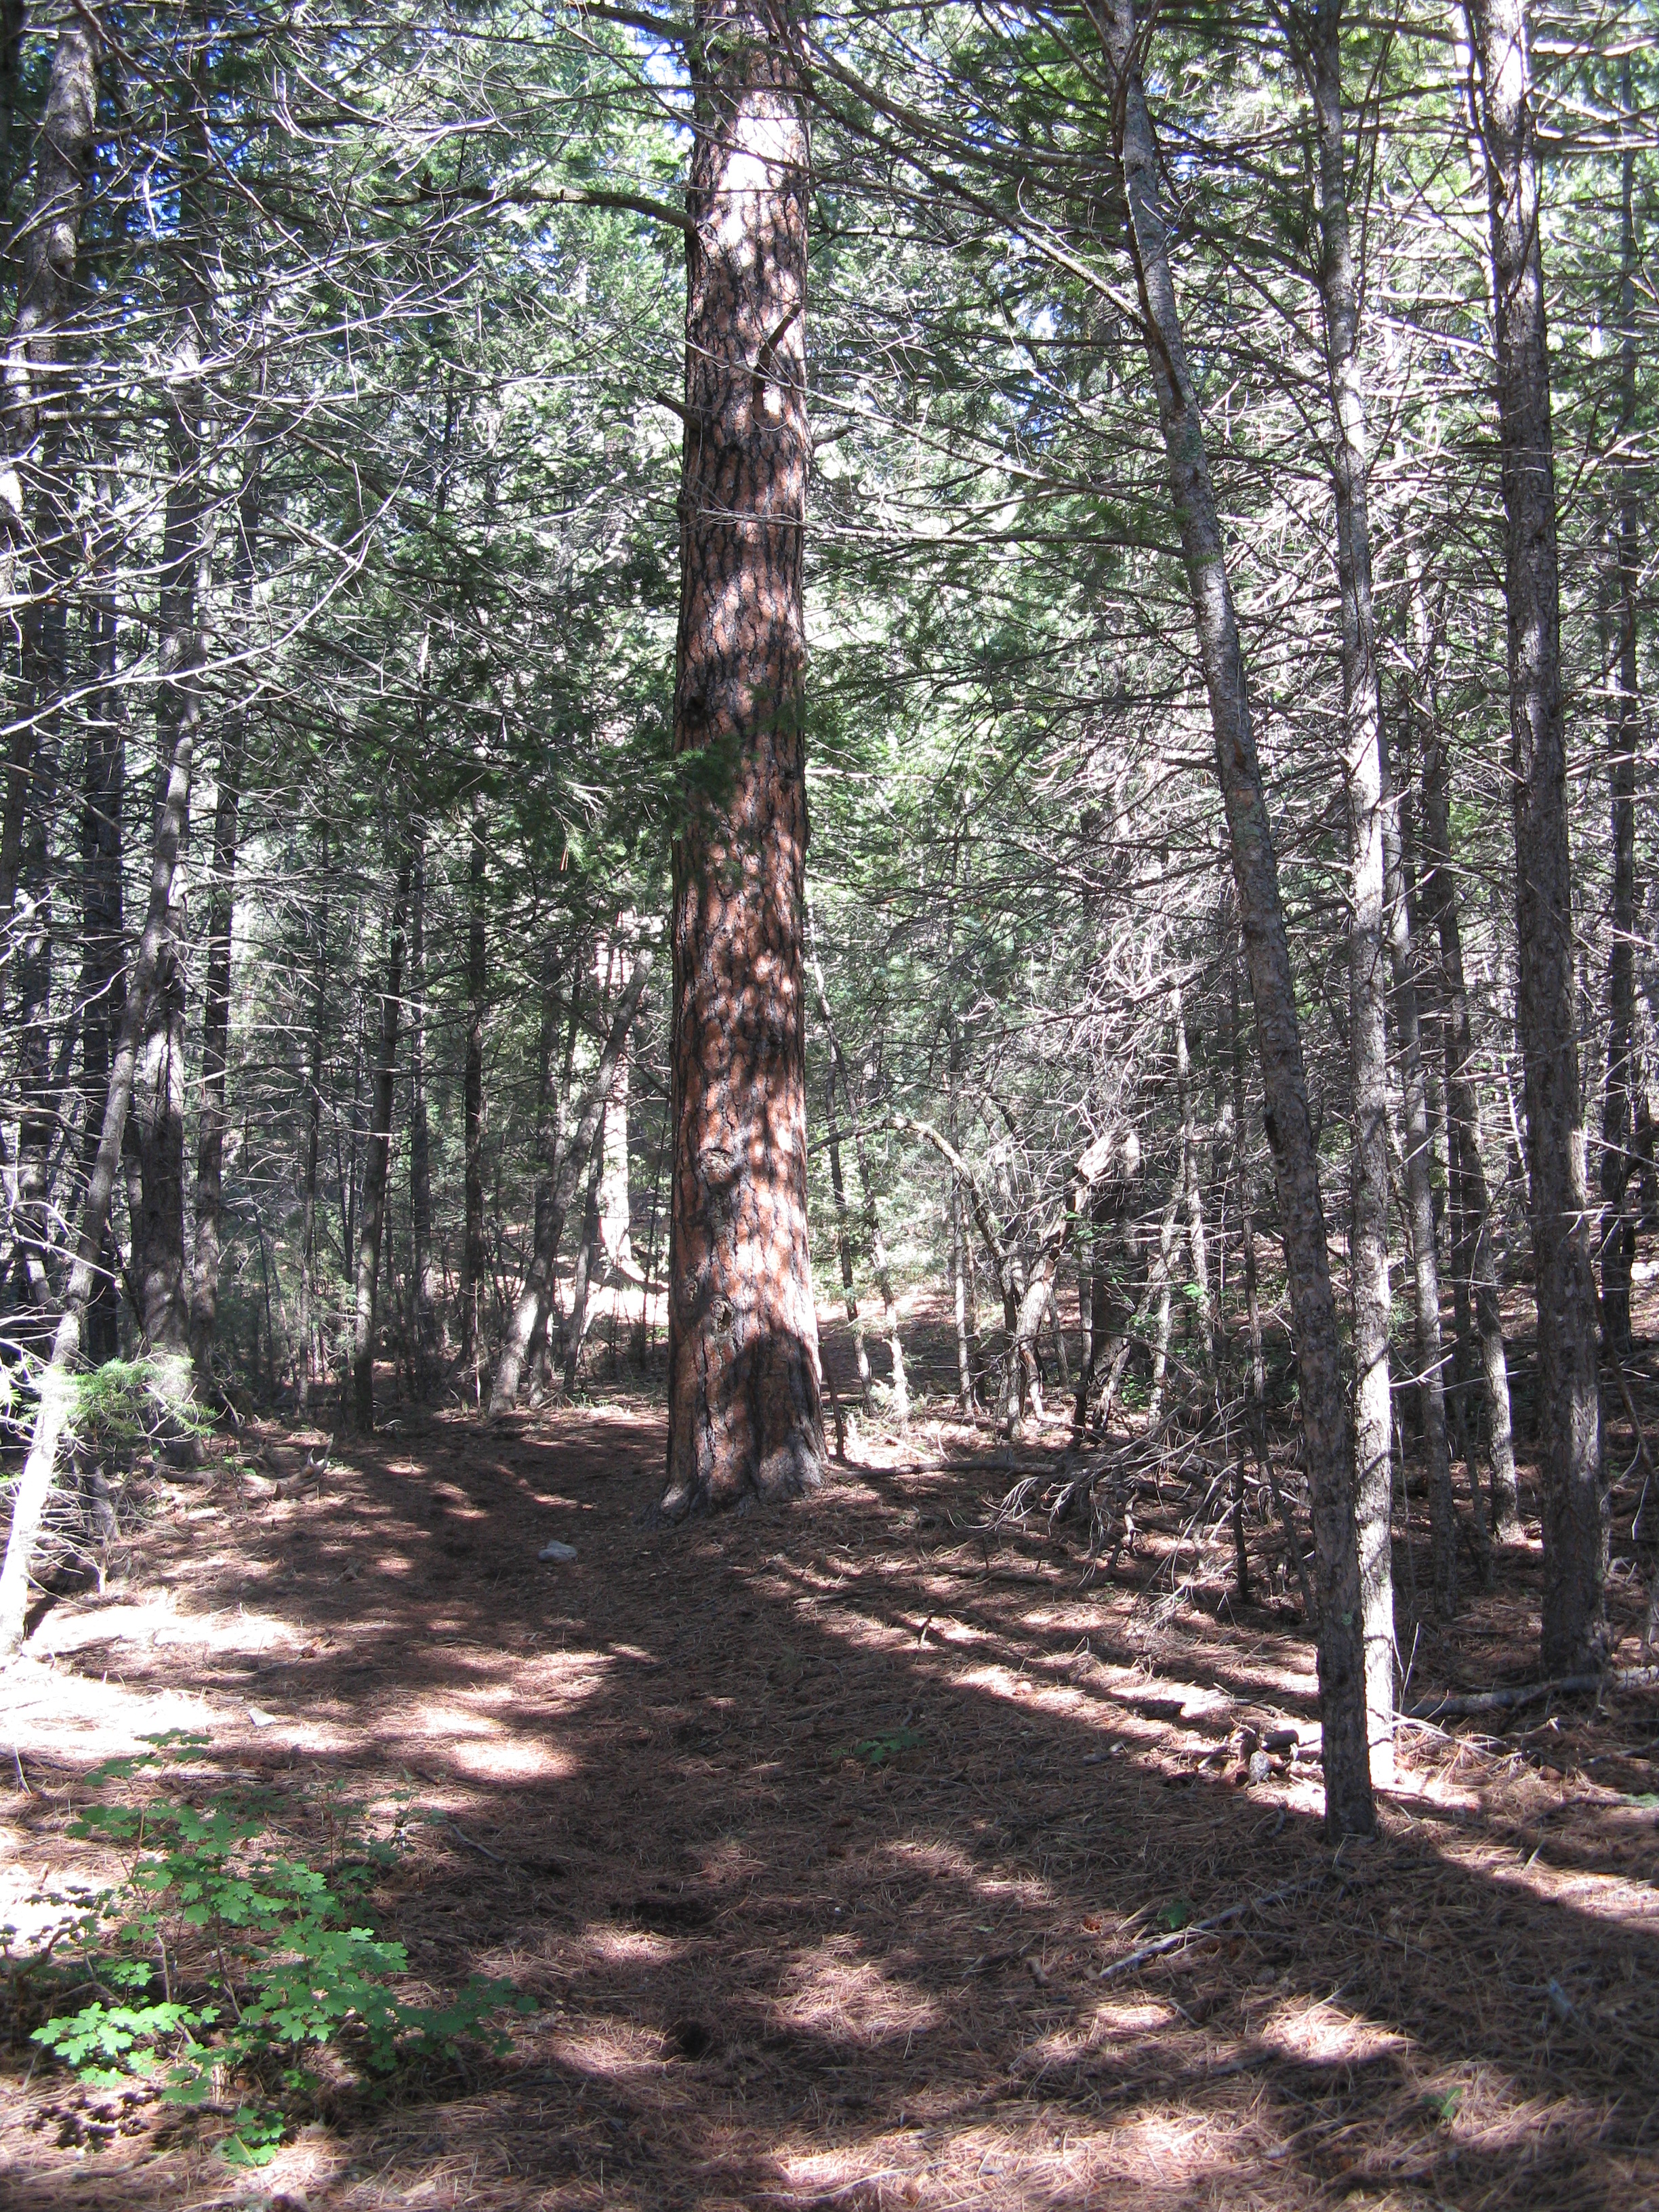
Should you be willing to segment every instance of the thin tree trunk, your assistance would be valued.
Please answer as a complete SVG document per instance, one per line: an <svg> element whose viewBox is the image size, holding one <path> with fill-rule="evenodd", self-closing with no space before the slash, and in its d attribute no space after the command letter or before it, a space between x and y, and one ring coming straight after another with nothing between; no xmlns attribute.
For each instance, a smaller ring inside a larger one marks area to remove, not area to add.
<svg viewBox="0 0 1659 2212"><path fill-rule="evenodd" d="M247 733L246 713L236 711L227 725L221 751L206 935L206 969L204 989L202 1095L198 1121L194 1265L191 1296L191 1352L199 1379L210 1378L216 1333L222 1237L222 1181L230 1013L231 963L240 799ZM252 611L254 554L261 495L261 459L257 447L250 456L239 502L236 597L245 623Z"/></svg>
<svg viewBox="0 0 1659 2212"><path fill-rule="evenodd" d="M299 1410L303 1417L308 1410L315 1356L317 1259L317 1208L322 1094L321 1090L326 987L328 843L326 820L321 829L319 879L324 889L319 902L312 1018L307 1078L305 1151L302 1175L299 1307L300 1361L297 1391Z"/></svg>
<svg viewBox="0 0 1659 2212"><path fill-rule="evenodd" d="M436 1268L433 1252L430 1136L427 1097L427 969L425 937L427 872L425 833L417 829L411 883L410 1046L410 1183L413 1322L413 1362L416 1395L424 1399L431 1391L440 1355L439 1302Z"/></svg>
<svg viewBox="0 0 1659 2212"><path fill-rule="evenodd" d="M1388 1212L1385 878L1380 712L1366 480L1367 439L1358 324L1358 280L1347 209L1346 141L1341 87L1340 0L1328 0L1310 11L1308 67L1317 138L1319 254L1317 275L1325 332L1340 589L1345 789L1349 832L1349 1039L1352 1105L1350 1275L1354 1337L1354 1482L1364 1631L1367 1698L1373 1778L1392 1781L1395 1671L1392 1558L1393 1493Z"/></svg>
<svg viewBox="0 0 1659 2212"><path fill-rule="evenodd" d="M567 1338L562 1388L566 1399L574 1395L582 1350L590 1325L590 1304L596 1258L601 1250L601 1195L605 1168L604 1115L591 1146L582 1213L582 1225L572 1281L572 1304Z"/></svg>
<svg viewBox="0 0 1659 2212"><path fill-rule="evenodd" d="M696 0L690 54L696 132L690 159L681 538L682 585L675 699L675 755L730 763L717 793L708 777L687 777L688 812L674 847L672 1077L668 1471L662 1510L670 1518L749 1492L777 1498L817 1486L825 1460L815 1304L809 1263L802 942L806 832L804 741L803 537L810 444L804 374L809 154L793 25L780 0Z"/></svg>
<svg viewBox="0 0 1659 2212"><path fill-rule="evenodd" d="M132 1093L139 1039L143 1032L165 941L172 886L187 817L195 723L186 717L176 730L166 793L157 816L147 915L128 980L119 1038L112 1060L98 1152L82 1203L77 1247L47 1367L42 1376L28 1453L13 1498L11 1526L0 1582L0 1660L12 1655L22 1639L27 1609L30 1571L46 1504L54 1480L58 1445L73 1412L83 1323L98 1282L114 1182L121 1162L125 1123Z"/></svg>
<svg viewBox="0 0 1659 2212"><path fill-rule="evenodd" d="M1160 202L1158 151L1142 88L1133 0L1088 0L1109 63L1117 155L1144 326L1210 706L1241 923L1252 987L1298 1357L1301 1401L1319 1586L1319 1676L1328 1833L1372 1833L1375 1818L1370 1776L1364 1638L1349 1426L1313 1127L1308 1103L1295 989L1240 645L1197 399L1188 368Z"/></svg>
<svg viewBox="0 0 1659 2212"><path fill-rule="evenodd" d="M372 1079L369 1126L365 1144L358 1224L352 1352L352 1420L359 1432L368 1436L374 1430L374 1363L376 1346L379 1273L384 1231L394 1105L398 1031L403 989L406 926L413 865L412 851L406 850L398 865L389 927L385 979L380 998L379 1047Z"/></svg>
<svg viewBox="0 0 1659 2212"><path fill-rule="evenodd" d="M483 1060L488 951L485 909L486 853L482 810L474 803L470 835L467 961L467 1012L464 1067L465 1218L461 1278L460 1361L463 1370L477 1373L481 1359L481 1304L487 1272L483 1222Z"/></svg>
<svg viewBox="0 0 1659 2212"><path fill-rule="evenodd" d="M94 683L86 720L82 822L84 947L81 988L83 1077L87 1102L82 1164L83 1184L89 1184L95 1167L108 1091L113 1046L119 1036L125 1006L122 847L125 765L125 725L122 702L116 686L117 613L108 565L113 552L112 538L100 536L89 609ZM112 1239L106 1224L98 1273L87 1312L84 1350L94 1364L116 1357L119 1347L118 1288L110 1258Z"/></svg>
<svg viewBox="0 0 1659 2212"><path fill-rule="evenodd" d="M868 1403L872 1378L865 1333L855 1286L850 1221L846 1196L840 1139L837 1071L832 1053L825 1089L827 1138L836 1224L840 1267L847 1317L853 1332L861 1400Z"/></svg>
<svg viewBox="0 0 1659 2212"><path fill-rule="evenodd" d="M1436 1609L1443 1619L1452 1616L1457 1600L1457 1536L1444 1393L1437 1259L1431 1168L1430 1126L1409 912L1408 889L1395 808L1389 805L1384 814L1389 950L1405 1110L1404 1169L1410 1220L1419 1401L1427 1463ZM1477 1524L1482 1524L1478 1487L1474 1501Z"/></svg>
<svg viewBox="0 0 1659 2212"><path fill-rule="evenodd" d="M1498 400L1506 532L1506 586L1517 916L1518 1024L1524 1072L1538 1327L1538 1396L1544 1552L1541 1658L1546 1674L1565 1674L1601 1662L1608 1648L1605 1587L1608 1547L1607 1495L1603 1483L1595 1290L1589 1230L1584 1136L1573 989L1571 889L1559 659L1559 607L1549 374L1539 218L1536 142L1524 0L1469 0L1478 118L1486 155L1495 284Z"/></svg>
<svg viewBox="0 0 1659 2212"><path fill-rule="evenodd" d="M1610 772L1613 876L1608 974L1608 1024L1600 1167L1602 1318L1609 1349L1620 1358L1631 1349L1631 1271L1636 1251L1638 1214L1628 1202L1634 1161L1635 1022L1634 952L1636 921L1635 845L1637 756L1642 733L1638 652L1638 591L1643 553L1640 500L1629 443L1635 433L1638 358L1635 314L1634 149L1626 144L1621 162L1620 399L1617 602L1618 629L1617 712L1610 732ZM1627 55L1621 64L1622 129L1631 125L1631 64Z"/></svg>
<svg viewBox="0 0 1659 2212"><path fill-rule="evenodd" d="M959 1177L951 1170L947 1188L952 1279L953 1308L957 1347L959 1406L969 1416L975 1410L975 1322L971 1247L968 1236L963 1188ZM953 1010L948 1009L945 1015L948 1042L947 1108L946 1134L953 1146L959 1142L958 1119L963 1060L962 1027Z"/></svg>
<svg viewBox="0 0 1659 2212"><path fill-rule="evenodd" d="M0 600L9 620L17 621L18 565L33 527L45 576L62 575L70 561L70 503L63 477L63 435L69 397L59 348L75 294L81 228L94 153L101 33L98 3L68 13L58 30L36 155L33 206L22 235L17 310L4 356L3 458L0 458ZM27 702L9 738L0 825L0 928L9 922L15 895L40 725ZM0 18L0 70L15 100L22 11L9 4ZM26 635L33 624L27 607L21 620ZM37 575L26 586L31 596L40 588Z"/></svg>
<svg viewBox="0 0 1659 2212"><path fill-rule="evenodd" d="M1197 1293L1195 1316L1200 1337L1202 1362L1207 1370L1212 1366L1213 1349L1213 1313L1199 1159L1192 1096L1190 1052L1182 994L1178 985L1172 994L1172 1015L1176 1051L1178 1115L1182 1131L1182 1187L1193 1283Z"/></svg>
<svg viewBox="0 0 1659 2212"><path fill-rule="evenodd" d="M884 1324L890 1354L892 1411L902 1425L908 1419L910 1407L897 1310L860 1113L831 1012L817 939L816 920L807 902L807 963L830 1057L830 1081L832 1177L837 1182L838 1202L845 1208L839 1185L838 1139L834 1112L834 1092L837 1077L850 1119L856 1166L859 1176L867 1250L883 1305ZM860 1384L867 1401L870 1383L868 1361L851 1292L850 1264L844 1263L843 1273L859 1350Z"/></svg>
<svg viewBox="0 0 1659 2212"><path fill-rule="evenodd" d="M511 1411L515 1405L524 1367L534 1342L544 1329L551 1299L558 1247L578 1179L587 1164L604 1112L617 1058L624 1048L652 969L653 956L649 946L636 951L630 978L614 1012L591 1090L571 1139L563 1146L544 1213L538 1206L535 1246L526 1282L506 1334L494 1374L489 1406L492 1419Z"/></svg>
<svg viewBox="0 0 1659 2212"><path fill-rule="evenodd" d="M200 613L207 597L210 541L210 511L203 472L204 362L208 343L208 297L204 271L209 231L206 99L209 49L204 21L193 22L179 125L184 153L173 303L174 338L167 385L167 441L169 471L158 599L157 750L163 763L171 757L177 729L202 713ZM174 902L144 1049L137 1113L143 1201L134 1231L134 1264L144 1340L184 1382L183 1362L189 1339L189 1300L185 1246L185 943L187 925L181 872L174 872Z"/></svg>
<svg viewBox="0 0 1659 2212"><path fill-rule="evenodd" d="M1453 1251L1453 1274L1472 1306L1488 1417L1492 1528L1500 1541L1512 1542L1521 1534L1508 1370L1491 1225L1490 1206L1479 1140L1479 1111L1474 1078L1474 1049L1451 842L1446 757L1432 686L1425 714L1421 784L1425 815L1423 902L1438 935L1445 1030L1446 1094L1449 1148L1455 1163L1460 1240ZM1419 652L1426 654L1428 642L1419 592L1413 593L1418 611Z"/></svg>

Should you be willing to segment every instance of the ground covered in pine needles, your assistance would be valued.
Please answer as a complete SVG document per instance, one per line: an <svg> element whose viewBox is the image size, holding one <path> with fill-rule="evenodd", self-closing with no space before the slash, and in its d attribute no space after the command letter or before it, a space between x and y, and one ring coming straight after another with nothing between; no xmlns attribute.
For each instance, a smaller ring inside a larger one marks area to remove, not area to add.
<svg viewBox="0 0 1659 2212"><path fill-rule="evenodd" d="M537 2002L502 2057L480 2050L368 2100L342 2079L260 2174L234 2176L213 2148L227 2122L81 2086L13 2037L0 2099L0 2197L9 2208L436 2207L878 2212L878 2208L1603 2208L1659 2207L1659 1697L1638 1692L1406 1729L1378 1842L1333 1854L1320 1835L1312 1646L1271 1580L1276 1528L1250 1524L1260 1604L1237 1603L1228 1532L1185 1534L1210 1475L1194 1467L1146 1500L1112 1571L1086 1557L1086 1532L994 1517L1018 1475L1055 1468L1066 1431L1017 1448L928 1409L902 1436L870 1425L826 1491L801 1506L662 1531L646 1518L662 1487L663 1423L651 1401L596 1401L486 1429L471 1416L417 1416L305 1470L320 1433L265 1424L200 1477L168 1484L103 1592L58 1601L5 1680L0 1917L26 1929L31 1896L108 1870L65 1833L94 1763L168 1727L205 1735L189 1785L274 1784L295 1840L320 1852L332 1796L409 1837L372 1900L376 1929L408 1947L412 1987L448 1992L475 1971L506 1978ZM1449 1631L1413 1630L1411 1694L1533 1679L1536 1522ZM1642 1593L1621 1576L1613 1599L1626 1664L1636 1658ZM1427 1592L1426 1537L1413 1518L1397 1579ZM1640 1472L1617 1492L1614 1548L1628 1557ZM1255 1740L1277 1747L1265 1781L1243 1778ZM575 1546L574 1563L538 1562L549 1538ZM1620 1470L1635 1442L1614 1419ZM1215 1934L1188 1930L1243 1905Z"/></svg>

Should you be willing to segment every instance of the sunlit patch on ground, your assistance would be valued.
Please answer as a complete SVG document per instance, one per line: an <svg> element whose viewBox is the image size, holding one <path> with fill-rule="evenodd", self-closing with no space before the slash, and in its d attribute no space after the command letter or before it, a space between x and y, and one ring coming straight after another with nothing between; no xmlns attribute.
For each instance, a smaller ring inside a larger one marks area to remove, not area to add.
<svg viewBox="0 0 1659 2212"><path fill-rule="evenodd" d="M376 2104L334 2095L248 2197L213 2157L213 2120L161 2129L152 2105L108 2124L65 2078L41 2068L0 2106L0 2196L23 2212L131 2212L302 2194L312 2212L465 2204L476 2212L923 2211L1369 2212L1638 2212L1659 2203L1659 2152L1649 2141L1659 2063L1659 1845L1650 1794L1659 1700L1638 1697L1498 1724L1408 1731L1379 1843L1334 1857L1320 1837L1317 1763L1281 1757L1267 1783L1247 1783L1243 1732L1290 1728L1317 1743L1311 1644L1272 1610L1226 1620L1169 1595L1185 1495L1176 1483L1111 1577L1043 1528L990 1525L1010 1479L1000 1449L947 1418L883 1437L805 1508L664 1533L639 1522L659 1489L663 1431L655 1413L617 1405L477 1429L447 1418L334 1460L325 1498L191 1484L139 1540L128 1580L52 1607L4 1691L17 1761L5 1799L0 1899L110 1873L64 1836L90 1765L167 1726L206 1735L189 1786L237 1776L277 1792L293 1844L323 1848L329 1794L408 1823L373 1917L410 1948L411 1988L439 1995L477 1971L506 1976L537 2001L501 2060L481 2051ZM1474 1668L1525 1665L1527 1585L1468 1603ZM1284 1903L1189 1936L1208 1913L1283 1893ZM575 1566L537 1562L548 1532L579 1541Z"/></svg>

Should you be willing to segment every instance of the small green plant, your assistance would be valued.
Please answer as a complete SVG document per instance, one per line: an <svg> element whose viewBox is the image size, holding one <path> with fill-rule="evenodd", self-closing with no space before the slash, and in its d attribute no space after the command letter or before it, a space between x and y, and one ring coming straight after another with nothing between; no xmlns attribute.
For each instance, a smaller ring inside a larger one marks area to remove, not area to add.
<svg viewBox="0 0 1659 2212"><path fill-rule="evenodd" d="M365 1837L352 1809L331 1799L326 1808L330 1853L325 1872L270 1847L273 1808L268 1796L217 1793L198 1809L174 1790L140 1807L94 1803L71 1826L70 1833L112 1846L125 1863L121 1883L73 1910L54 1948L52 2014L33 2037L94 2087L112 2087L134 2076L159 2081L165 2100L185 2106L207 2105L228 2081L246 2083L258 2097L236 2110L222 2152L234 2165L259 2167L274 2157L292 2106L307 2097L316 2084L302 2062L306 2050L331 2044L380 2081L416 2057L447 2057L502 2008L532 2008L504 1983L474 1978L447 2007L404 2003L388 1984L408 1968L405 1948L362 1923L356 1908L376 1871L396 1857L404 1821L391 1839ZM109 1761L88 1778L96 1790L202 1748L203 1740L177 1732L153 1738L146 1754Z"/></svg>
<svg viewBox="0 0 1659 2212"><path fill-rule="evenodd" d="M872 1768L878 1768L906 1751L919 1746L923 1739L918 1732L909 1729L901 1729L891 1734L862 1740L849 1747L844 1747L835 1755L839 1759L854 1758Z"/></svg>

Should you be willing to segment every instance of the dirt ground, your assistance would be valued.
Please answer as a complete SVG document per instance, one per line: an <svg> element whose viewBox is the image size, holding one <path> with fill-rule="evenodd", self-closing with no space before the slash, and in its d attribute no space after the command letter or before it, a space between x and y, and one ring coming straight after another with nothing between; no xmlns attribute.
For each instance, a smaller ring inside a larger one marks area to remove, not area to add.
<svg viewBox="0 0 1659 2212"><path fill-rule="evenodd" d="M1641 1692L1405 1730L1379 1841L1334 1854L1321 1840L1317 1773L1303 1757L1247 1786L1238 1730L1291 1726L1316 1745L1311 1644L1271 1586L1276 1530L1250 1524L1260 1605L1231 1596L1231 1546L1186 1540L1204 1471L1170 1479L1110 1574L1043 1521L987 1525L1018 1473L1053 1471L1064 1427L1009 1451L932 1401L901 1437L872 1423L825 1491L799 1506L662 1531L645 1517L661 1490L664 1425L650 1395L595 1382L587 1404L499 1425L419 1413L304 1472L321 1433L264 1424L245 1449L281 1486L227 1470L166 1485L103 1591L58 1601L1 1687L0 1916L26 1926L30 1896L98 1864L64 1833L94 1763L169 1726L207 1735L191 1787L232 1777L275 1783L313 1841L330 1790L386 1820L413 1797L412 1847L374 1897L375 1927L407 1945L416 1984L451 1990L475 1970L506 1977L538 2002L501 2059L478 2057L377 2106L344 2098L303 2128L263 2175L238 2179L213 2153L225 2123L80 2089L14 2041L0 2103L0 2203L17 2212L214 2206L681 2209L1200 2208L1659 2208L1659 1698ZM1446 1633L1410 1619L1409 1591L1429 1587L1420 1500L1395 1557L1417 1694L1534 1678L1537 1522ZM1615 1492L1613 1607L1626 1664L1636 1659L1643 1595L1628 1570L1639 1468ZM1103 1979L1163 1928L1273 1897L1213 1935ZM921 1328L917 1368L943 1388L949 1343ZM1621 1476L1636 1448L1615 1404L1611 1457ZM538 1562L550 1537L576 1546L574 1565ZM853 1380L848 1346L830 1334L842 1395Z"/></svg>

